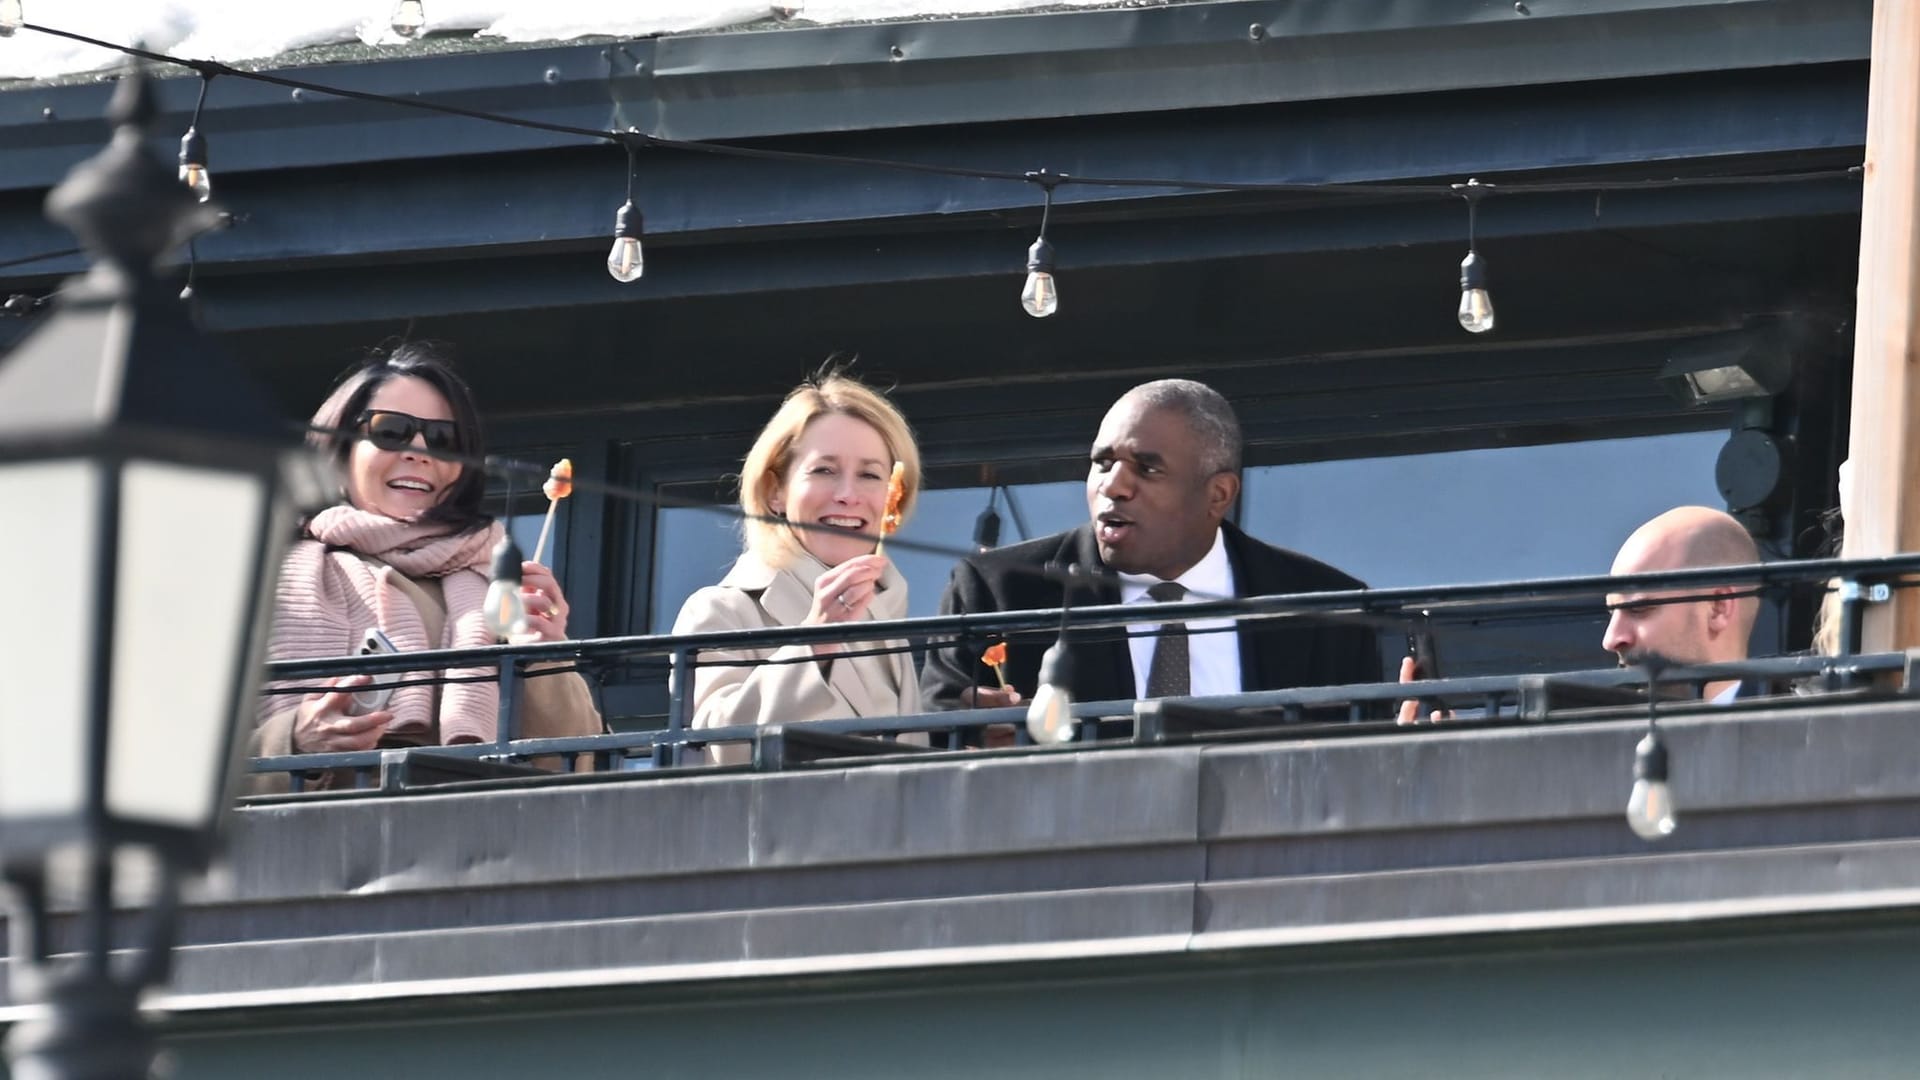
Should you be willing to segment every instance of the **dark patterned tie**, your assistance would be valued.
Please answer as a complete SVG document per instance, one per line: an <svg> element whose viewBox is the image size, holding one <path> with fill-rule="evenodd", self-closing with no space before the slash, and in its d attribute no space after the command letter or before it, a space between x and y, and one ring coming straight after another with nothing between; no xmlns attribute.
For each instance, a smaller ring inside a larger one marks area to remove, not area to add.
<svg viewBox="0 0 1920 1080"><path fill-rule="evenodd" d="M1190 662L1188 632L1185 623L1167 623L1160 627L1147 682L1146 697L1151 698L1186 695L1190 693ZM1162 582L1151 587L1146 594L1157 603L1177 602L1185 598L1188 589L1177 582Z"/></svg>

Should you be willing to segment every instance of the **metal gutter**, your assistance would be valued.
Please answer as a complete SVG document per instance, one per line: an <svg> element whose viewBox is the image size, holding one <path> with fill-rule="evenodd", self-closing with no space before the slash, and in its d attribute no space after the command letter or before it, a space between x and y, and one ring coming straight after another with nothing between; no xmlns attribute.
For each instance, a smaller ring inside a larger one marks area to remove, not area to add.
<svg viewBox="0 0 1920 1080"><path fill-rule="evenodd" d="M1532 0L1521 14L1507 4L1422 0L1361 4L1346 0L1247 0L1239 2L680 36L619 43L438 56L300 69L303 76L359 90L427 96L447 103L585 127L633 126L678 139L738 139L1181 110L1636 78L1866 59L1871 0ZM203 127L219 139L219 169L241 172L583 145L577 138L412 113L229 80L216 85ZM106 86L30 86L0 92L0 190L47 186L102 139ZM185 123L198 82L179 78L160 87L161 126Z"/></svg>

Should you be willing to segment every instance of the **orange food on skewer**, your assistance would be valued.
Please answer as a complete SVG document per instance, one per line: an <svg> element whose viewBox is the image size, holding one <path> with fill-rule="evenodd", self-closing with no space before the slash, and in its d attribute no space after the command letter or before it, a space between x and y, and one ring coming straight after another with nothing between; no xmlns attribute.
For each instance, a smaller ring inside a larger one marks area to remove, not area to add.
<svg viewBox="0 0 1920 1080"><path fill-rule="evenodd" d="M569 458L563 458L551 468L549 478L543 483L542 492L549 500L549 506L532 557L532 561L541 562L552 527L558 502L568 497L572 491L572 464Z"/></svg>
<svg viewBox="0 0 1920 1080"><path fill-rule="evenodd" d="M1005 642L999 642L987 648L982 655L982 661L987 664L993 669L1002 689L1008 689L1009 685L1004 668L1007 661L1007 646Z"/></svg>
<svg viewBox="0 0 1920 1080"><path fill-rule="evenodd" d="M543 483L543 494L551 501L558 501L569 497L572 491L573 468L570 459L563 458L552 467L548 480Z"/></svg>
<svg viewBox="0 0 1920 1080"><path fill-rule="evenodd" d="M876 545L875 554L880 554L886 537L891 535L899 529L902 523L901 504L905 496L904 462L895 461L889 478L887 498L881 521L880 538Z"/></svg>

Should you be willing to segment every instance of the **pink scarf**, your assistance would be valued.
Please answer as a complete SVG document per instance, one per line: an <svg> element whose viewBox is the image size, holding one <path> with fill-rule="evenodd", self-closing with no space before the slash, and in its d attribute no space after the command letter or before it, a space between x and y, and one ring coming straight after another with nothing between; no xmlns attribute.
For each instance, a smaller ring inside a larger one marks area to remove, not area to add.
<svg viewBox="0 0 1920 1080"><path fill-rule="evenodd" d="M504 533L501 525L448 536L444 525L403 521L340 504L315 515L306 531L315 542L296 544L285 560L277 593L278 609L269 654L272 660L340 656L355 651L366 628L378 625L402 652L433 648L471 648L497 643L481 611L489 582L486 573L490 551ZM497 730L498 690L495 682L450 683L439 687L438 729L441 743L494 740ZM388 705L394 715L389 734L425 735L434 729L433 686L396 689ZM395 573L411 579L439 578L447 611L441 639L428 642L422 617L409 596L392 580ZM497 676L497 669L488 667L446 670L447 676Z"/></svg>

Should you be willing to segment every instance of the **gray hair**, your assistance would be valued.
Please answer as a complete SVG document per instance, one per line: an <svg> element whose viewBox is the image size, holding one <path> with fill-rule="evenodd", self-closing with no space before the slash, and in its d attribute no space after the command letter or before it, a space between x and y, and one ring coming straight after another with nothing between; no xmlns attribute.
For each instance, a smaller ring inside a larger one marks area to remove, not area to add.
<svg viewBox="0 0 1920 1080"><path fill-rule="evenodd" d="M1220 393L1205 384L1193 380L1170 378L1141 384L1128 391L1122 398L1147 408L1176 410L1185 416L1201 443L1201 465L1207 475L1223 472L1238 473L1241 467L1242 443L1241 429L1231 405Z"/></svg>

